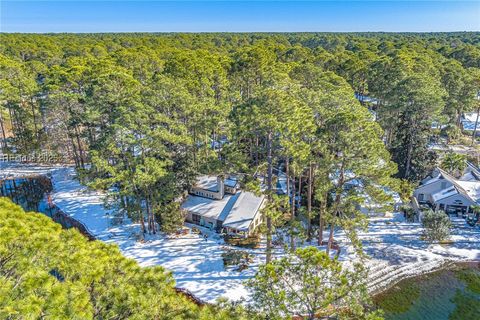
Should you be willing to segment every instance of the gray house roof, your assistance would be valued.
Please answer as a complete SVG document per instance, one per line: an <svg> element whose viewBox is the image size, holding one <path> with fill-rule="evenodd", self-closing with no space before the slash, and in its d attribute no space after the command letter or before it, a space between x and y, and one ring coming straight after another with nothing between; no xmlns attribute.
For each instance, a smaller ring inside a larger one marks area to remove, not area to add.
<svg viewBox="0 0 480 320"><path fill-rule="evenodd" d="M189 195L186 200L181 206L181 208L190 212L201 216L205 218L214 219L223 222L223 226L228 227L242 231L246 231L258 213L264 200L264 196L259 197L250 192L245 191L241 191L233 195L225 195L223 199L219 200L206 198L193 195Z"/></svg>
<svg viewBox="0 0 480 320"><path fill-rule="evenodd" d="M194 187L214 192L218 192L218 188L217 177L213 176L209 176L205 175L206 176L202 176L198 177Z"/></svg>
<svg viewBox="0 0 480 320"><path fill-rule="evenodd" d="M239 193L233 195L225 195L222 200L211 199L193 195L189 195L186 200L181 206L182 210L183 209L201 216L207 218L223 221L228 214L230 212L239 196Z"/></svg>
<svg viewBox="0 0 480 320"><path fill-rule="evenodd" d="M230 212L226 218L223 224L224 227L228 227L243 231L247 230L252 222L255 218L259 211L264 200L264 196L263 195L259 197L250 192L242 191L238 199Z"/></svg>
<svg viewBox="0 0 480 320"><path fill-rule="evenodd" d="M480 199L480 181L475 180L471 181L466 181L457 179L438 167L439 175L427 181L422 185L418 187L421 188L435 182L443 179L450 182L452 185L432 195L433 200L436 202L450 197L457 194L464 196L468 200L474 203L479 203ZM473 169L477 169L474 166Z"/></svg>
<svg viewBox="0 0 480 320"><path fill-rule="evenodd" d="M475 128L475 126L477 118L477 113L465 113L462 118L461 120L462 124L464 130L469 131L473 131ZM480 130L480 120L476 128L478 130Z"/></svg>

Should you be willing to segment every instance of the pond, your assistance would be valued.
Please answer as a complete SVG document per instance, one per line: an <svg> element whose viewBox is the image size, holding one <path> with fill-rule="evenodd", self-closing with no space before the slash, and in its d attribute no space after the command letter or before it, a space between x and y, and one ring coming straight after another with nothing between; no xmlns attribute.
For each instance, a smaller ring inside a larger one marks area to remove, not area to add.
<svg viewBox="0 0 480 320"><path fill-rule="evenodd" d="M54 204L48 194L52 191L52 184L49 178L45 176L31 176L29 177L22 177L11 179L0 179L0 196L5 196L9 198L15 203L21 206L25 211L33 211L43 213L59 224L64 228L75 228L77 229L90 240L95 240L94 236L85 225L66 214Z"/></svg>
<svg viewBox="0 0 480 320"><path fill-rule="evenodd" d="M47 214L49 213L46 196L52 189L52 185L50 179L44 176L31 176L25 177L12 178L0 180L0 196L4 196L9 197L12 201L21 206L27 211L35 211Z"/></svg>
<svg viewBox="0 0 480 320"><path fill-rule="evenodd" d="M386 320L413 320L417 319L428 320L476 320L480 319L480 263L471 263L469 264L460 264L435 272L401 281L396 285L390 289L374 297L374 301L377 306L384 310Z"/></svg>

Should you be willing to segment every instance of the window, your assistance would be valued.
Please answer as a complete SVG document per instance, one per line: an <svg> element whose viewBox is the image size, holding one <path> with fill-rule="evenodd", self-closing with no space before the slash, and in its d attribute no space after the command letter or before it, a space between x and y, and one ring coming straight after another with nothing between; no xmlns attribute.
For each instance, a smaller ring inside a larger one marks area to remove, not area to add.
<svg viewBox="0 0 480 320"><path fill-rule="evenodd" d="M192 221L196 224L200 224L201 217L200 216L196 214L192 214Z"/></svg>
<svg viewBox="0 0 480 320"><path fill-rule="evenodd" d="M425 195L422 193L418 195L418 201L424 201Z"/></svg>

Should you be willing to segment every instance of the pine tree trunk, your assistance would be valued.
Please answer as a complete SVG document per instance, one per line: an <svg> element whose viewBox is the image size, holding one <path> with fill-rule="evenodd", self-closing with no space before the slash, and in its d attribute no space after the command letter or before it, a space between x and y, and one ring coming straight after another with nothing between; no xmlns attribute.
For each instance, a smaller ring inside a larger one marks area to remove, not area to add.
<svg viewBox="0 0 480 320"><path fill-rule="evenodd" d="M81 141L79 135L78 127L76 126L74 127L75 133L75 135L78 147L80 159L80 164L82 169L86 168L85 167L84 161L85 162L84 152L81 145Z"/></svg>
<svg viewBox="0 0 480 320"><path fill-rule="evenodd" d="M272 185L272 177L273 173L272 166L272 133L270 132L267 139L267 161L268 165L267 180L267 184L268 196L271 197ZM272 241L272 218L267 214L266 220L267 228L266 259L266 263L269 263L271 261Z"/></svg>
<svg viewBox="0 0 480 320"><path fill-rule="evenodd" d="M80 163L78 157L77 149L75 143L71 134L68 134L72 147L74 159L75 165L78 169L80 167Z"/></svg>
<svg viewBox="0 0 480 320"><path fill-rule="evenodd" d="M322 214L323 204L323 200L320 204L319 209L319 224L318 241L318 245L321 246L323 242L323 221Z"/></svg>
<svg viewBox="0 0 480 320"><path fill-rule="evenodd" d="M298 207L300 210L301 205L301 201L302 185L302 176L303 172L301 172L299 176L298 187L298 195L299 193L298 202Z"/></svg>
<svg viewBox="0 0 480 320"><path fill-rule="evenodd" d="M412 137L409 137L409 140L407 150L407 154L406 161L404 178L408 178L410 176L411 158L412 158L413 146Z"/></svg>
<svg viewBox="0 0 480 320"><path fill-rule="evenodd" d="M35 136L37 140L37 143L41 142L39 140L39 139L37 123L36 115L35 110L35 106L34 99L31 99L31 107L33 122L34 126Z"/></svg>
<svg viewBox="0 0 480 320"><path fill-rule="evenodd" d="M289 175L290 173L289 157L286 157L285 161L286 167L286 180L287 178L286 184L286 188L287 196L290 197L290 184Z"/></svg>
<svg viewBox="0 0 480 320"><path fill-rule="evenodd" d="M151 234L152 230L152 221L151 217L150 206L148 198L145 201L146 205L147 217L147 229L149 234Z"/></svg>
<svg viewBox="0 0 480 320"><path fill-rule="evenodd" d="M309 166L308 179L308 184L307 205L307 224L308 222L307 229L307 241L311 241L311 235L312 231L311 220L312 202L313 186L313 165L311 162Z"/></svg>
<svg viewBox="0 0 480 320"><path fill-rule="evenodd" d="M326 252L328 256L329 254L333 244L334 238L334 225L335 224L331 223L330 227L329 238Z"/></svg>
<svg viewBox="0 0 480 320"><path fill-rule="evenodd" d="M294 170L292 170L293 181L292 182L292 188L291 207L291 215L290 226L292 230L290 237L290 247L293 252L295 245L295 241L293 233L293 223L295 219L296 205L296 198L295 200L296 195L295 176Z"/></svg>
<svg viewBox="0 0 480 320"><path fill-rule="evenodd" d="M336 194L334 204L334 209L332 213L333 214L334 214L336 218L338 215L338 211L341 199L341 192L343 191L344 183L344 167L342 162L342 168L341 166L339 181L336 190ZM334 238L334 221L332 221L330 227L329 237L327 249L327 254L329 254L333 244Z"/></svg>
<svg viewBox="0 0 480 320"><path fill-rule="evenodd" d="M6 148L7 147L6 138L6 132L5 132L3 116L2 115L0 110L0 129L2 136L2 148Z"/></svg>
<svg viewBox="0 0 480 320"><path fill-rule="evenodd" d="M478 108L477 109L477 114L475 124L473 129L472 138L472 145L474 144L475 140L475 138L477 130L477 126L479 122L480 111L480 107Z"/></svg>
<svg viewBox="0 0 480 320"><path fill-rule="evenodd" d="M259 142L259 138L257 133L255 141L255 166L258 166L258 156Z"/></svg>
<svg viewBox="0 0 480 320"><path fill-rule="evenodd" d="M146 232L144 217L143 211L141 209L140 211L140 221L142 234L143 236Z"/></svg>
<svg viewBox="0 0 480 320"><path fill-rule="evenodd" d="M157 232L156 224L155 209L154 211L155 206L153 204L151 200L150 202L150 209L152 217L152 230L153 234L156 234ZM151 199L151 197L149 198Z"/></svg>

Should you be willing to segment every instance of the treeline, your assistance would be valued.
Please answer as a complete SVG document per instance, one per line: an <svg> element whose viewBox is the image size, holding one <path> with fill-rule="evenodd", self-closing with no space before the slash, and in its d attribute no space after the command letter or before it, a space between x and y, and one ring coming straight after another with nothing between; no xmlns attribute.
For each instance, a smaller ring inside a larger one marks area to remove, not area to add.
<svg viewBox="0 0 480 320"><path fill-rule="evenodd" d="M6 198L0 198L0 279L0 318L5 319L178 319L246 319L246 315L232 307L198 306L182 294L176 292L172 275L161 267L141 268L136 262L122 256L117 246L108 245L98 241L89 241L74 229L64 230L49 218L39 213L26 212ZM249 315L250 319L255 316Z"/></svg>
<svg viewBox="0 0 480 320"><path fill-rule="evenodd" d="M331 224L329 248L333 241L333 225L341 225L354 233L355 227L361 224L362 216L356 208L365 195L381 203L388 199L383 186L404 190L408 195L409 183L395 181L392 176L414 182L424 177L435 163L437 155L427 147L432 135L431 124L436 122L458 131L460 115L464 112L478 108L477 93L480 87L480 35L475 33L415 34L328 34L300 33L294 34L66 34L49 35L0 34L0 70L1 92L0 120L3 150L24 153L46 150L73 161L93 186L108 189L118 208L126 210L133 219L140 222L145 232L155 233L157 225L169 232L182 222L177 201L199 173L242 172L249 179L255 174L264 176L270 204L267 208L266 231L270 248L272 230L288 221L293 235L306 224L306 238L313 238L314 223L318 224L318 240L322 239L323 225ZM299 195L293 204L274 197L275 181L273 171L276 166L284 167L288 178L287 191ZM365 102L361 105L354 97L354 93L375 98L377 103ZM362 188L345 193L346 185L359 181Z"/></svg>

